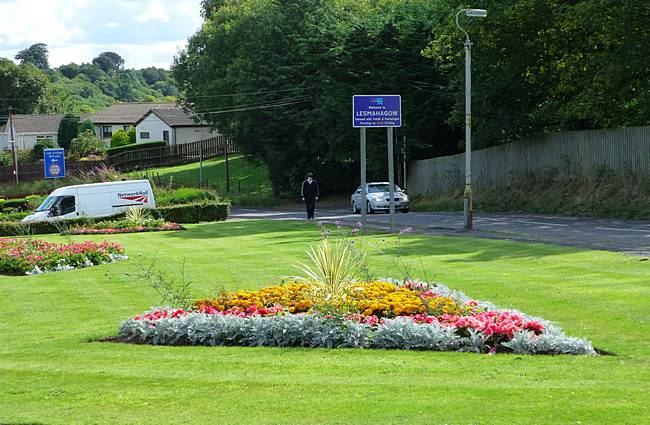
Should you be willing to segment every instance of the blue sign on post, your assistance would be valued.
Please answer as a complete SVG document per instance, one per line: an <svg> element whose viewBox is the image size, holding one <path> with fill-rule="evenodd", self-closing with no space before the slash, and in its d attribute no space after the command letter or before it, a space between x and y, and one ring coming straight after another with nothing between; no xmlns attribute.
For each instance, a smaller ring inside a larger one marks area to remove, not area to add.
<svg viewBox="0 0 650 425"><path fill-rule="evenodd" d="M353 95L353 127L357 128L364 127L401 127L401 95Z"/></svg>
<svg viewBox="0 0 650 425"><path fill-rule="evenodd" d="M63 147L58 149L44 149L44 156L45 178L61 178L65 177L65 164L64 151Z"/></svg>

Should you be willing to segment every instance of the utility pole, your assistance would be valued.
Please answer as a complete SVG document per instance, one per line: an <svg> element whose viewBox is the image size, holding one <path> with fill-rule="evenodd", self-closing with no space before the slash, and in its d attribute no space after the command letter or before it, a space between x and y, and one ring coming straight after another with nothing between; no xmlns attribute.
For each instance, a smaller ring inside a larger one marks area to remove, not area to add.
<svg viewBox="0 0 650 425"><path fill-rule="evenodd" d="M12 144L13 154L13 160L15 179L15 183L18 184L19 182L18 167L18 163L16 147L16 143L13 139L13 130L12 109L13 109L10 105L8 108L8 120L7 125L9 129L9 143Z"/></svg>
<svg viewBox="0 0 650 425"><path fill-rule="evenodd" d="M403 182L404 190L408 189L407 188L407 170L406 149L406 136L403 136L402 154L403 162L403 167L402 165L403 171Z"/></svg>

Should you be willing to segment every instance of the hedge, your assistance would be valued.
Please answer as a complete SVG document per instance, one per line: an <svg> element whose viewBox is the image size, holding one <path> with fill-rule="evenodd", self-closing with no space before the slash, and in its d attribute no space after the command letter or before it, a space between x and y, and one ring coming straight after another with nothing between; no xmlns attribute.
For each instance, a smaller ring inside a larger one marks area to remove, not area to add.
<svg viewBox="0 0 650 425"><path fill-rule="evenodd" d="M163 141L152 141L150 142L143 142L116 147L107 149L107 154L112 155L123 152L127 151L143 149L156 147L167 146L167 142Z"/></svg>
<svg viewBox="0 0 650 425"><path fill-rule="evenodd" d="M223 221L227 219L230 207L230 204L226 202L215 202L196 203L181 205L164 206L156 209L157 213L167 221L178 223L192 223L218 221Z"/></svg>
<svg viewBox="0 0 650 425"><path fill-rule="evenodd" d="M166 221L178 223L193 223L217 221L223 221L227 219L229 211L230 204L226 202L218 202L214 202L196 203L192 204L168 206L148 210L154 217L165 219ZM36 222L32 223L24 223L8 221L0 221L0 237L7 236L17 236L31 234L37 234L58 233L62 230L77 226L87 226L97 222L122 218L125 216L124 212L110 217L87 217L65 220Z"/></svg>
<svg viewBox="0 0 650 425"><path fill-rule="evenodd" d="M24 198L13 198L15 199L0 200L0 207L1 209L10 208L15 209L13 208L25 209L27 205L28 199Z"/></svg>

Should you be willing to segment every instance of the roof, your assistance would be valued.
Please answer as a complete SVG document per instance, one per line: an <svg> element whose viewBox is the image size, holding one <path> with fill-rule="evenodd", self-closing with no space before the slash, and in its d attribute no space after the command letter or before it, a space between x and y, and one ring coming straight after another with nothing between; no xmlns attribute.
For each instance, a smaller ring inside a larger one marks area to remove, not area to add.
<svg viewBox="0 0 650 425"><path fill-rule="evenodd" d="M145 114L151 110L156 110L161 109L170 110L181 109L176 103L162 103L140 102L138 103L124 103L111 105L106 109L91 116L90 119L94 124L134 124Z"/></svg>
<svg viewBox="0 0 650 425"><path fill-rule="evenodd" d="M183 109L178 108L176 109L153 109L141 117L136 123L136 125L138 124L151 114L155 115L168 125L171 127L205 127L210 126L202 121L197 122L193 120L194 115L183 110Z"/></svg>
<svg viewBox="0 0 650 425"><path fill-rule="evenodd" d="M63 116L64 115L50 115L28 114L13 114L11 117L14 129L17 134L32 133L47 133L56 134ZM1 132L5 132L6 124L0 127Z"/></svg>

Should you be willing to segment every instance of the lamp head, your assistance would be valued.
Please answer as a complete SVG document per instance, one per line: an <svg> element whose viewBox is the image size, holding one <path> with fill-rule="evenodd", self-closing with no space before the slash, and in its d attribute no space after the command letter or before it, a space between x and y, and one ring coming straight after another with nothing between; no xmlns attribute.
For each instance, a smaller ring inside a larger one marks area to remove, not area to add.
<svg viewBox="0 0 650 425"><path fill-rule="evenodd" d="M466 15L466 16L471 17L485 18L487 15L487 10L483 9L465 9L464 11Z"/></svg>

